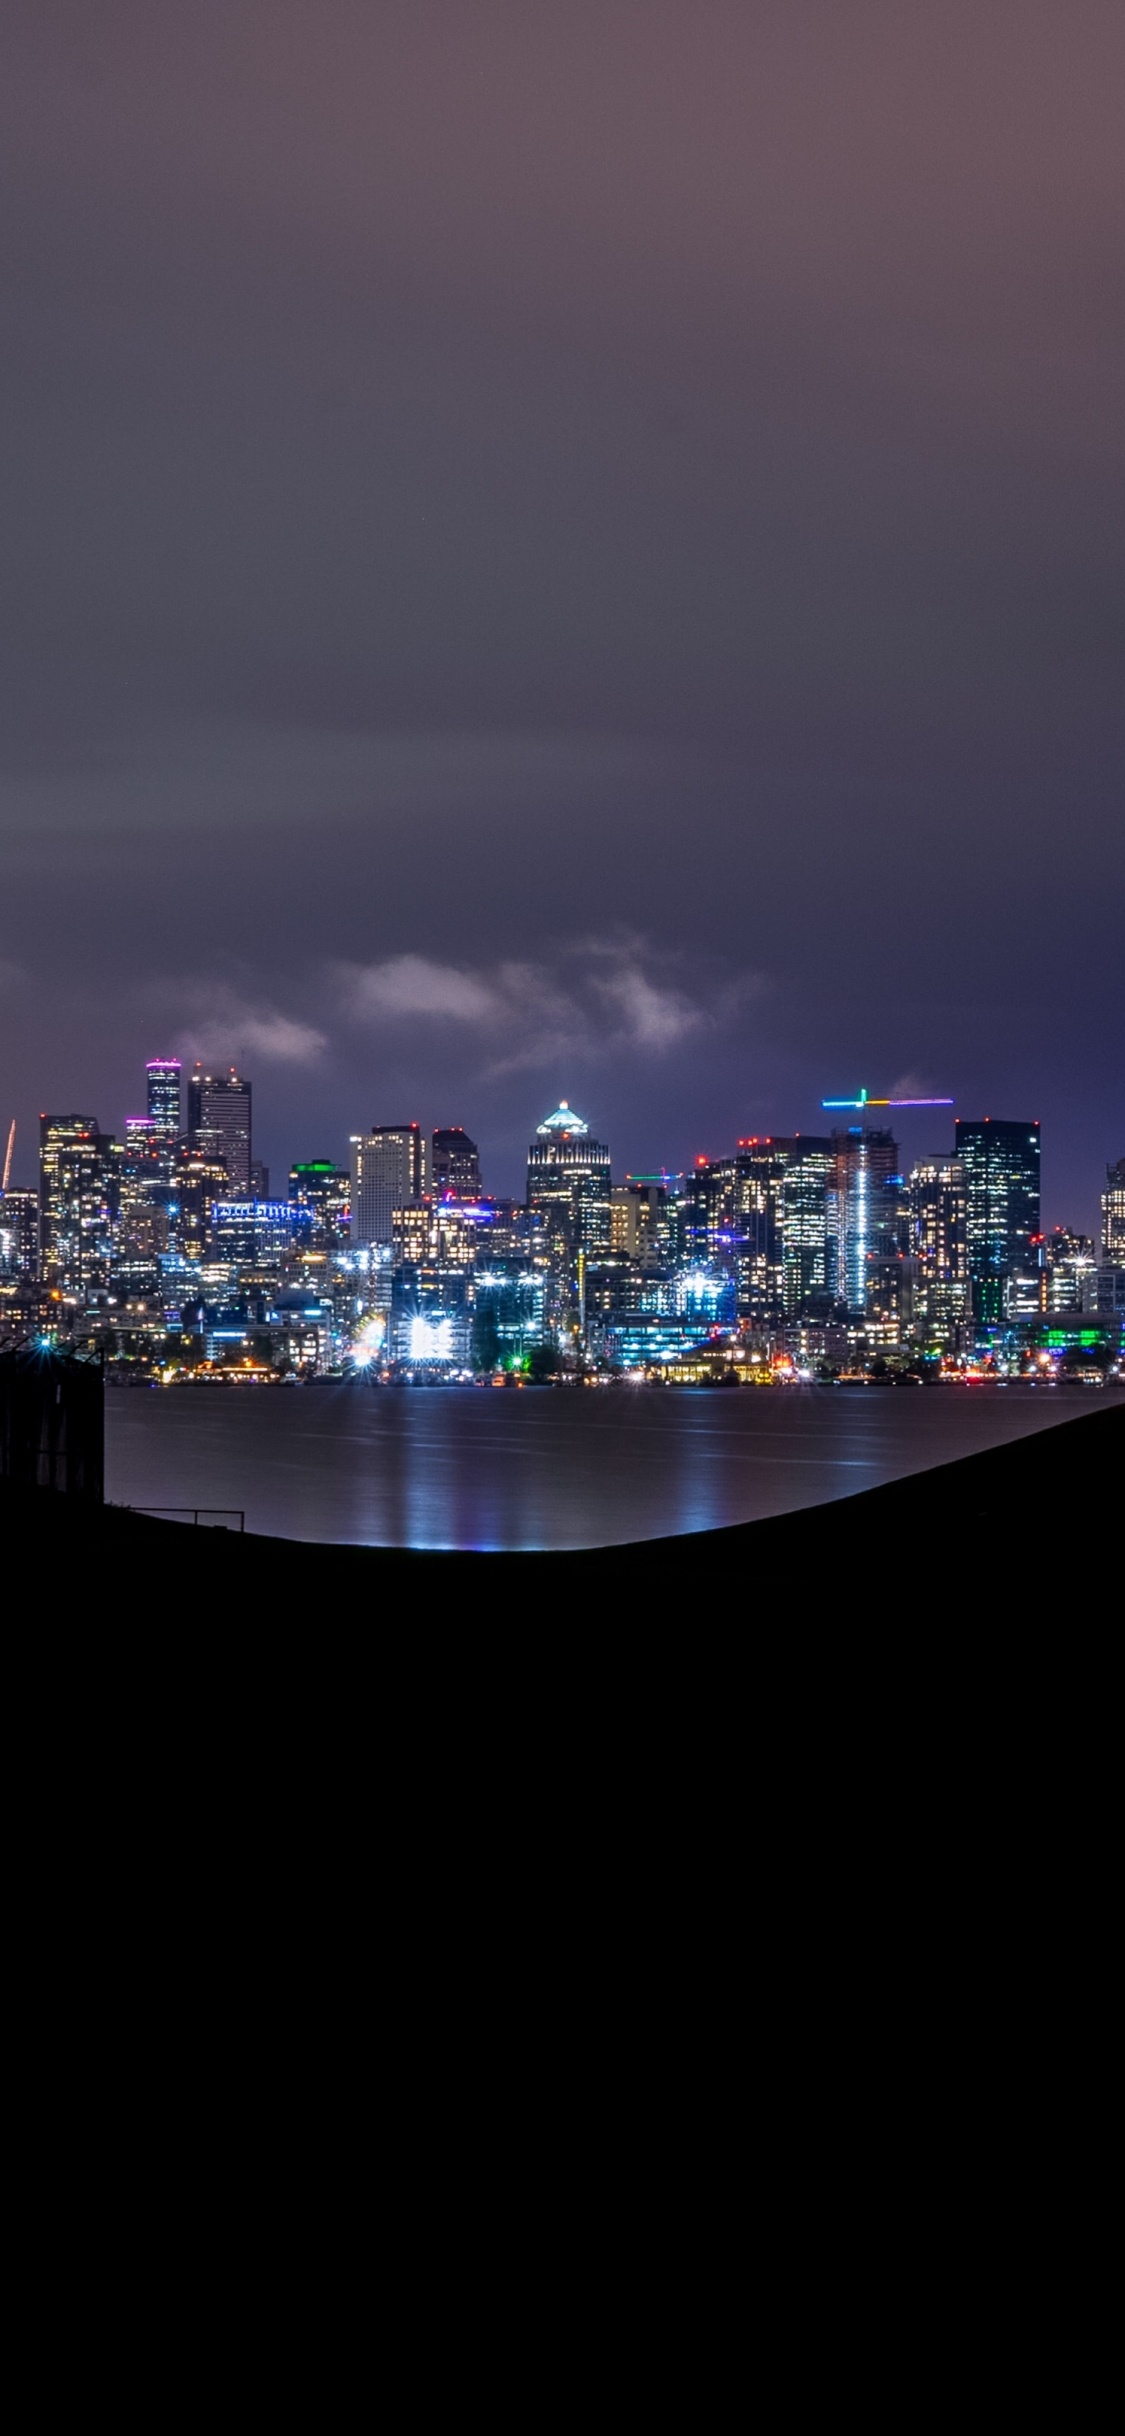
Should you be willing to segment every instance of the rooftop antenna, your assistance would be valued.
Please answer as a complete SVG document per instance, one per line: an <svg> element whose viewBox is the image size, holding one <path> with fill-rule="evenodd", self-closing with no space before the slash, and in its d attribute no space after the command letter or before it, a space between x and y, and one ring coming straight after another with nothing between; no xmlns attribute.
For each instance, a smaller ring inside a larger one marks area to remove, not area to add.
<svg viewBox="0 0 1125 2436"><path fill-rule="evenodd" d="M7 1192L11 1169L16 1128L16 1121L13 1117L9 1130L2 1179L0 1183L0 1197Z"/></svg>
<svg viewBox="0 0 1125 2436"><path fill-rule="evenodd" d="M824 1110L844 1109L929 1107L955 1105L951 1097L907 1098L872 1097L864 1087L855 1099L825 1099L820 1103Z"/></svg>

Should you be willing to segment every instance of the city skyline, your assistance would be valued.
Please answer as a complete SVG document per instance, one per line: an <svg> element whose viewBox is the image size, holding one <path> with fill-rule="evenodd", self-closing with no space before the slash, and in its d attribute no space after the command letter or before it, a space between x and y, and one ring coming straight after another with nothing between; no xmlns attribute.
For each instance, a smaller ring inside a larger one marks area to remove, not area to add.
<svg viewBox="0 0 1125 2436"><path fill-rule="evenodd" d="M1118 1377L1125 1354L1125 1158L1106 1164L1099 1239L1043 1220L1039 1120L955 1116L953 1146L911 1158L886 1119L954 1108L950 1095L858 1093L821 1099L821 1131L746 1135L685 1169L615 1175L613 1150L566 1094L534 1124L518 1197L491 1191L479 1144L464 1128L385 1120L350 1135L346 1166L323 1154L295 1160L274 1184L255 1144L253 1078L163 1056L146 1061L146 1111L107 1133L91 1111L41 1114L38 1188L0 1191L0 1335L5 1343L72 1346L97 1356L116 1377L160 1383L342 1379L643 1377L671 1384L776 1384L821 1378Z"/></svg>
<svg viewBox="0 0 1125 2436"><path fill-rule="evenodd" d="M754 1135L728 1129L727 1139L702 1148L697 1138L691 1151L677 1162L659 1145L633 1166L614 1156L614 1167L623 1177L653 1173L686 1174L699 1160L728 1156L732 1142L798 1133L813 1134L841 1123L846 1112L855 1110L861 1118L891 1107L901 1149L909 1162L954 1157L957 1127L971 1120L952 1095L927 1095L894 1101L869 1096L862 1088L851 1098L821 1097L803 1125L759 1125ZM324 1125L315 1139L295 1148L288 1137L292 1129L275 1103L285 1101L285 1085L281 1084L268 1094L259 1091L254 1126L254 1164L272 1173L285 1173L296 1161L326 1158L347 1167L358 1128L352 1122L342 1143L324 1139ZM1043 1227L1072 1226L1082 1233L1096 1234L1105 1165L1112 1152L1103 1149L1098 1163L1074 1201L1064 1207L1058 1187L1051 1193L1050 1133L1042 1187ZM526 1163L526 1135L521 1135L522 1148L494 1161L479 1126L474 1130L443 1117L431 1126L416 1118L402 1120L427 1139L432 1131L472 1132L474 1148L479 1142L485 1190L510 1198L523 1192ZM59 1110L39 1110L32 1143L17 1125L11 1173L12 1188L35 1189L39 1178L39 1127L45 1114L64 1113ZM211 1074L203 1061L169 1055L147 1060L147 1071L163 1077L175 1066L182 1076L183 1126L191 1128L189 1097L193 1075ZM238 1080L239 1066L216 1059L219 1092L226 1095L229 1079ZM264 1155L259 1129L263 1105L274 1155ZM122 1135L146 1120L126 1114L117 1121ZM248 1164L244 1180L241 1165L234 1182L250 1184ZM371 1122L388 1130L387 1121L376 1116ZM569 1102L564 1094L560 1104L564 1110ZM70 1107L76 1105L77 1095L71 1094ZM603 1124L602 1132L618 1131ZM1040 1125L1039 1116L1026 1120Z"/></svg>

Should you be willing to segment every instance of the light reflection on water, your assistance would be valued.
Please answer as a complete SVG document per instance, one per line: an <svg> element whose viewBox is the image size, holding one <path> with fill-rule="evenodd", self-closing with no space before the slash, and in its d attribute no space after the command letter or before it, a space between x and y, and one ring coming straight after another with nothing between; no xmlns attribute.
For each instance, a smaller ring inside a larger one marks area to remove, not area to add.
<svg viewBox="0 0 1125 2436"><path fill-rule="evenodd" d="M350 1382L303 1389L110 1389L107 1393L107 1495L119 1503L245 1507L247 1530L300 1538L401 1546L523 1549L598 1545L713 1527L820 1503L1052 1424L1101 1400L1082 1390L793 1388L762 1390L379 1388Z"/></svg>

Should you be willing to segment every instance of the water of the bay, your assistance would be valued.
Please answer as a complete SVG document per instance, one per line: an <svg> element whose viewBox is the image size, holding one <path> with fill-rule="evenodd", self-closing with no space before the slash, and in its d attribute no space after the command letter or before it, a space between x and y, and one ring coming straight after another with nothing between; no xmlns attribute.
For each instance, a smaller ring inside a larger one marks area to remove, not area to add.
<svg viewBox="0 0 1125 2436"><path fill-rule="evenodd" d="M301 1539L423 1548L532 1549L606 1545L741 1522L836 1499L1052 1425L1103 1402L1098 1390L1012 1386L806 1387L697 1391L623 1385L597 1388L387 1387L351 1382L275 1388L110 1388L107 1393L107 1497L135 1507L242 1508L247 1530Z"/></svg>

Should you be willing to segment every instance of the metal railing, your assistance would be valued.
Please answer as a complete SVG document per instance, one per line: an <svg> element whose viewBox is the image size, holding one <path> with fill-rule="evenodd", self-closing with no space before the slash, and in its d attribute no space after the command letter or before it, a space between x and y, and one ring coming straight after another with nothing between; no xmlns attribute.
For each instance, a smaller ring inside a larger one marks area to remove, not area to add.
<svg viewBox="0 0 1125 2436"><path fill-rule="evenodd" d="M245 1525L245 1509L192 1507L175 1505L130 1506L126 1510L140 1514L163 1515L191 1515L194 1526L199 1526L201 1516L237 1518L237 1530L244 1533ZM230 1520L202 1527L231 1528Z"/></svg>

